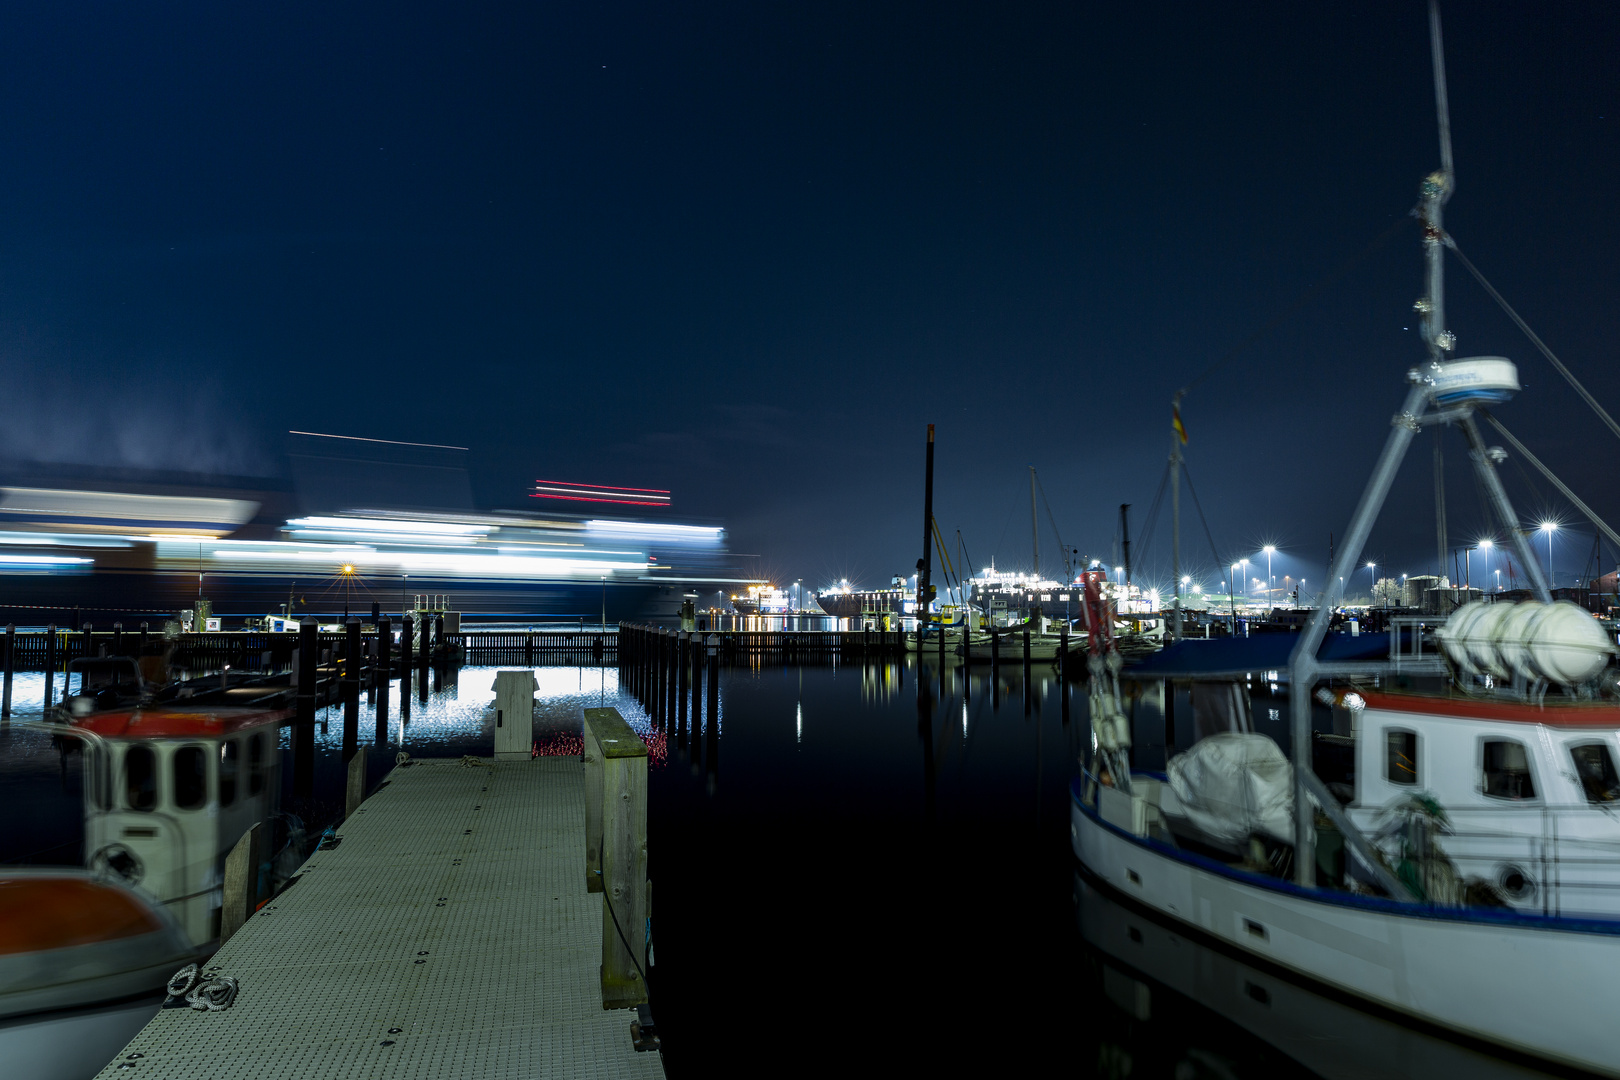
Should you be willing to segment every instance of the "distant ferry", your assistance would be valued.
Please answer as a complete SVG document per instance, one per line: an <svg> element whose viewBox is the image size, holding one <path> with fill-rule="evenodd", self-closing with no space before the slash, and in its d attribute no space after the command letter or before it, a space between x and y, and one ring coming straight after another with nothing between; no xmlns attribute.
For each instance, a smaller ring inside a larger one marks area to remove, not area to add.
<svg viewBox="0 0 1620 1080"><path fill-rule="evenodd" d="M912 592L895 579L889 588L876 590L852 590L845 586L816 594L816 601L823 611L832 617L857 619L869 616L904 615L915 607L915 598Z"/></svg>

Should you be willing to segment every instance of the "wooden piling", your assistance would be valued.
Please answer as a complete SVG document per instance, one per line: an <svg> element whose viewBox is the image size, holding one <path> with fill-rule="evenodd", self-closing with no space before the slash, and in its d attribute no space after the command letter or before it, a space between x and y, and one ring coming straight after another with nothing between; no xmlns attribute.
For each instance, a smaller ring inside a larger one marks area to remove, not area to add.
<svg viewBox="0 0 1620 1080"><path fill-rule="evenodd" d="M43 696L43 707L48 711L54 703L54 676L56 664L56 628L54 623L47 625L46 631L45 654L45 678Z"/></svg>
<svg viewBox="0 0 1620 1080"><path fill-rule="evenodd" d="M351 619L346 626L345 655L340 684L343 706L342 758L346 764L351 761L357 752L358 739L359 691L361 637L359 621Z"/></svg>
<svg viewBox="0 0 1620 1080"><path fill-rule="evenodd" d="M401 673L401 697L400 710L402 719L409 717L410 703L410 689L413 666L413 648L414 620L409 614L402 614L401 653L400 669Z"/></svg>
<svg viewBox="0 0 1620 1080"><path fill-rule="evenodd" d="M259 869L263 856L263 823L255 823L238 840L226 857L223 873L220 942L222 946L253 915L257 902Z"/></svg>
<svg viewBox="0 0 1620 1080"><path fill-rule="evenodd" d="M353 815L365 798L366 776L366 761L364 753L357 752L349 759L346 774L345 801L345 820Z"/></svg>
<svg viewBox="0 0 1620 1080"><path fill-rule="evenodd" d="M689 670L690 660L690 641L688 632L677 632L676 641L677 667L677 706L675 712L675 726L677 731L684 727L688 713L688 692L690 688Z"/></svg>
<svg viewBox="0 0 1620 1080"><path fill-rule="evenodd" d="M717 647L709 651L708 664L708 706L705 719L707 724L712 727L717 721L719 713L719 651Z"/></svg>
<svg viewBox="0 0 1620 1080"><path fill-rule="evenodd" d="M703 667L706 650L705 645L706 635L693 635L691 642L691 675L692 683L690 728L695 729L701 725L703 709ZM679 743L684 746L687 727L684 726L678 730Z"/></svg>
<svg viewBox="0 0 1620 1080"><path fill-rule="evenodd" d="M376 688L376 725L381 738L386 738L392 668L392 621L384 617L377 624L378 629L374 663L374 684Z"/></svg>
<svg viewBox="0 0 1620 1080"><path fill-rule="evenodd" d="M297 794L307 796L313 793L314 735L319 656L318 626L313 619L305 619L300 623L296 673L295 721L293 735L293 759L294 789Z"/></svg>
<svg viewBox="0 0 1620 1080"><path fill-rule="evenodd" d="M603 778L602 749L597 738L597 725L592 720L592 714L600 710L588 709L583 710L585 718L582 730L584 751L583 758L585 805L586 886L589 893L603 892L601 855L603 820ZM618 715L614 709L601 710Z"/></svg>
<svg viewBox="0 0 1620 1080"><path fill-rule="evenodd" d="M603 1008L626 1008L648 1001L645 982L647 909L647 798L648 754L646 744L613 708L585 710L586 723L594 728L601 761L602 787L601 879L604 908L601 981Z"/></svg>
<svg viewBox="0 0 1620 1080"><path fill-rule="evenodd" d="M7 624L5 631L3 665L3 675L0 675L0 717L10 717L15 661L15 624Z"/></svg>

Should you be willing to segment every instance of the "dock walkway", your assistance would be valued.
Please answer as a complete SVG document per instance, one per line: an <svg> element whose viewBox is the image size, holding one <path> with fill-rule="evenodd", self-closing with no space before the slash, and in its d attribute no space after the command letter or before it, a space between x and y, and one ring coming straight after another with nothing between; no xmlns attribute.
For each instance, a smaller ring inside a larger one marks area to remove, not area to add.
<svg viewBox="0 0 1620 1080"><path fill-rule="evenodd" d="M359 1078L662 1077L658 1053L634 1051L629 1029L636 1010L602 1008L602 898L585 889L585 770L577 759L544 758L471 767L456 761L413 761L384 783L340 829L340 845L314 854L293 885L246 922L209 963L241 984L234 1006L221 1012L164 1009L98 1076L110 1080L148 1076L170 1080L355 1080Z"/></svg>

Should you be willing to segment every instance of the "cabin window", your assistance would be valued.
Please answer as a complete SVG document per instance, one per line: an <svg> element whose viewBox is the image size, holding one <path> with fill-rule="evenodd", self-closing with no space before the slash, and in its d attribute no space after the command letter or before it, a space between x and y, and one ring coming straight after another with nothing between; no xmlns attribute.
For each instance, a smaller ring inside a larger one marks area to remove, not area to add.
<svg viewBox="0 0 1620 1080"><path fill-rule="evenodd" d="M125 804L132 810L147 811L155 809L157 798L156 760L153 750L148 746L136 745L125 750L123 765Z"/></svg>
<svg viewBox="0 0 1620 1080"><path fill-rule="evenodd" d="M207 790L206 771L207 760L204 747L193 745L181 747L174 755L174 803L177 808L186 810L201 808L206 801Z"/></svg>
<svg viewBox="0 0 1620 1080"><path fill-rule="evenodd" d="M1575 767L1576 774L1587 800L1592 803L1609 803L1620 801L1620 779L1608 747L1600 742L1571 746L1570 751Z"/></svg>
<svg viewBox="0 0 1620 1080"><path fill-rule="evenodd" d="M1520 800L1536 798L1527 749L1524 743L1514 740L1485 740L1482 747L1482 788L1485 795L1497 798Z"/></svg>
<svg viewBox="0 0 1620 1080"><path fill-rule="evenodd" d="M236 796L238 777L241 762L240 745L237 740L224 740L220 746L219 787L219 801L222 808L234 804Z"/></svg>
<svg viewBox="0 0 1620 1080"><path fill-rule="evenodd" d="M1418 781L1418 755L1417 736L1415 732L1388 728L1386 732L1386 763L1385 776L1390 783L1400 785L1416 785Z"/></svg>
<svg viewBox="0 0 1620 1080"><path fill-rule="evenodd" d="M261 732L252 735L248 741L247 761L248 771L248 795L253 796L259 795L264 787L265 777L265 735Z"/></svg>

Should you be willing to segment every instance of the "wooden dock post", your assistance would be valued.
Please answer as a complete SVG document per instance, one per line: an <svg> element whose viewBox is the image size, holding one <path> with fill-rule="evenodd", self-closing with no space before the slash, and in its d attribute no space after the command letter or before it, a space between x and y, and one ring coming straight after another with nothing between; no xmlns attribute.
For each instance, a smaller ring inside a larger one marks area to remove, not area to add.
<svg viewBox="0 0 1620 1080"><path fill-rule="evenodd" d="M717 645L711 650L705 650L709 652L708 665L708 707L706 711L706 723L712 727L717 721L719 713L719 650ZM694 737L697 730L694 726Z"/></svg>
<svg viewBox="0 0 1620 1080"><path fill-rule="evenodd" d="M675 727L677 731L684 728L688 713L687 695L690 685L689 673L690 655L690 642L688 632L677 632L675 644L677 693L676 691Z"/></svg>
<svg viewBox="0 0 1620 1080"><path fill-rule="evenodd" d="M598 893L603 890L601 856L603 820L603 801L602 750L597 738L597 726L592 722L591 714L599 710L584 709L585 718L582 730L585 799L586 885L588 893ZM616 714L613 709L602 710Z"/></svg>
<svg viewBox="0 0 1620 1080"><path fill-rule="evenodd" d="M600 873L604 906L601 984L604 1009L627 1008L648 1001L644 978L648 911L647 866L647 799L648 755L646 744L613 708L585 709L585 724L592 728L599 753L601 780L601 810ZM588 831L587 850L592 839Z"/></svg>
<svg viewBox="0 0 1620 1080"><path fill-rule="evenodd" d="M706 650L706 635L694 634L691 640L691 677L692 683L690 724L679 729L678 734L679 744L684 746L688 727L694 730L701 725L703 709L703 668Z"/></svg>
<svg viewBox="0 0 1620 1080"><path fill-rule="evenodd" d="M383 618L378 621L377 643L374 658L374 683L376 687L376 724L380 742L385 741L388 722L390 687L392 671L392 624L390 619Z"/></svg>
<svg viewBox="0 0 1620 1080"><path fill-rule="evenodd" d="M364 752L357 752L349 759L346 774L345 801L345 820L353 815L365 798L366 778L366 760Z"/></svg>
<svg viewBox="0 0 1620 1080"><path fill-rule="evenodd" d="M53 623L47 625L45 647L45 676L43 696L43 706L47 711L52 707L54 699L54 677L56 662L56 627Z"/></svg>
<svg viewBox="0 0 1620 1080"><path fill-rule="evenodd" d="M346 640L344 661L340 684L343 707L342 758L347 763L355 756L358 743L358 727L361 650L360 622L352 618L346 625Z"/></svg>
<svg viewBox="0 0 1620 1080"><path fill-rule="evenodd" d="M410 709L410 690L413 667L414 619L408 614L402 614L401 649L401 696L400 709L402 720L408 718Z"/></svg>
<svg viewBox="0 0 1620 1080"><path fill-rule="evenodd" d="M227 855L223 871L220 945L228 941L253 914L257 903L259 869L262 859L263 823L254 823L239 839Z"/></svg>
<svg viewBox="0 0 1620 1080"><path fill-rule="evenodd" d="M148 623L145 621L141 621L140 626L137 650L139 655L144 655L145 647L147 643L148 629Z"/></svg>
<svg viewBox="0 0 1620 1080"><path fill-rule="evenodd" d="M319 674L319 647L317 622L306 617L300 624L298 650L295 669L296 685L296 707L293 737L293 756L294 792L300 795L307 796L313 793L314 727Z"/></svg>
<svg viewBox="0 0 1620 1080"><path fill-rule="evenodd" d="M0 717L9 717L11 713L11 706L15 660L15 624L8 624L5 629L3 667L3 676L0 676L0 705Z"/></svg>
<svg viewBox="0 0 1620 1080"><path fill-rule="evenodd" d="M665 642L665 653L668 670L666 693L665 725L666 730L674 718L677 710L679 673L679 631L669 631Z"/></svg>
<svg viewBox="0 0 1620 1080"><path fill-rule="evenodd" d="M1022 639L1023 653L1023 662L1024 674L1026 681L1029 677L1031 664L1031 639L1029 626L1026 624L1023 629Z"/></svg>
<svg viewBox="0 0 1620 1080"><path fill-rule="evenodd" d="M426 704L429 694L429 670L431 646L431 621L426 611L421 612L419 632L418 675L418 692L420 701Z"/></svg>

